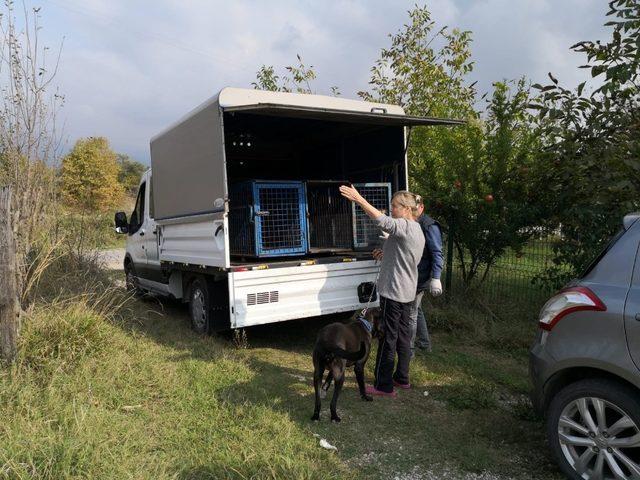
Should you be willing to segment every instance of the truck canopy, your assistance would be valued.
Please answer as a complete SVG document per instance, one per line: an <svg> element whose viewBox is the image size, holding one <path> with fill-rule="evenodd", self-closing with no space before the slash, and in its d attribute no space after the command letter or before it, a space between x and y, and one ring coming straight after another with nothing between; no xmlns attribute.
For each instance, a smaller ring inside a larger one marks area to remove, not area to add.
<svg viewBox="0 0 640 480"><path fill-rule="evenodd" d="M394 190L407 188L405 127L432 125L457 125L465 122L457 120L408 116L400 106L325 96L231 88L224 88L218 95L201 105L151 140L152 178L155 214L159 220L192 215L224 213L230 184L253 178L265 179L342 180L355 182L376 181L392 182Z"/></svg>

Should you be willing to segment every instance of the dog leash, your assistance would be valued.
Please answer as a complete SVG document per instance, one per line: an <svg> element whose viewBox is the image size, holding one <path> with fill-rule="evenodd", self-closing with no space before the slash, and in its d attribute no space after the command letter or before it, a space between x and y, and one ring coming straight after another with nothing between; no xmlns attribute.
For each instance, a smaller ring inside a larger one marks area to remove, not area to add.
<svg viewBox="0 0 640 480"><path fill-rule="evenodd" d="M377 273L376 277L373 283L370 295L366 305L364 309L360 313L358 317L359 320L367 330L370 334L372 331L372 326L370 322L365 318L365 316L369 308L374 294L377 290L377 283L379 278L380 268Z"/></svg>

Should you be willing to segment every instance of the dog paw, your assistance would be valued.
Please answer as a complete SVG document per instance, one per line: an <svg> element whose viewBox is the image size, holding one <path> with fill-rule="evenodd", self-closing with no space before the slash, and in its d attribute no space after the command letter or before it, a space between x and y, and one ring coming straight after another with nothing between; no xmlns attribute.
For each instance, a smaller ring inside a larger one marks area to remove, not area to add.
<svg viewBox="0 0 640 480"><path fill-rule="evenodd" d="M311 418L312 421L319 421L320 418L319 414L315 413L314 414Z"/></svg>
<svg viewBox="0 0 640 480"><path fill-rule="evenodd" d="M335 415L336 416L332 416L331 421L337 423L341 422L341 418L339 416Z"/></svg>
<svg viewBox="0 0 640 480"><path fill-rule="evenodd" d="M369 395L366 395L366 394L362 396L362 399L365 401L373 401L373 397Z"/></svg>

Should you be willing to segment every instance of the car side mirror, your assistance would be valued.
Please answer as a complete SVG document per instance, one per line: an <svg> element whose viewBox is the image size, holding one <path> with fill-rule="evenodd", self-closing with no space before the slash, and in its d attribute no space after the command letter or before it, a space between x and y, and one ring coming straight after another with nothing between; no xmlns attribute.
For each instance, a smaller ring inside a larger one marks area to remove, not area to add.
<svg viewBox="0 0 640 480"><path fill-rule="evenodd" d="M128 233L128 224L127 217L125 212L117 212L114 217L115 229L116 233L120 233L123 234Z"/></svg>

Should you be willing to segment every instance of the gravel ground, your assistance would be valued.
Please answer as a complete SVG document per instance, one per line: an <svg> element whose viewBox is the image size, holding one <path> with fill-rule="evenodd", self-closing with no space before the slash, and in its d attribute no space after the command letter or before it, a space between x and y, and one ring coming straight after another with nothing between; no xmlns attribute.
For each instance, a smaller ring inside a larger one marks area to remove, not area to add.
<svg viewBox="0 0 640 480"><path fill-rule="evenodd" d="M118 270L123 268L123 262L125 254L125 249L112 249L108 250L103 250L98 253L98 257L100 261L106 269L111 270Z"/></svg>
<svg viewBox="0 0 640 480"><path fill-rule="evenodd" d="M434 470L420 470L416 468L414 471L394 476L392 480L510 480L510 477L506 477L494 474L484 472L482 473L464 473L450 469L446 467L442 467Z"/></svg>

